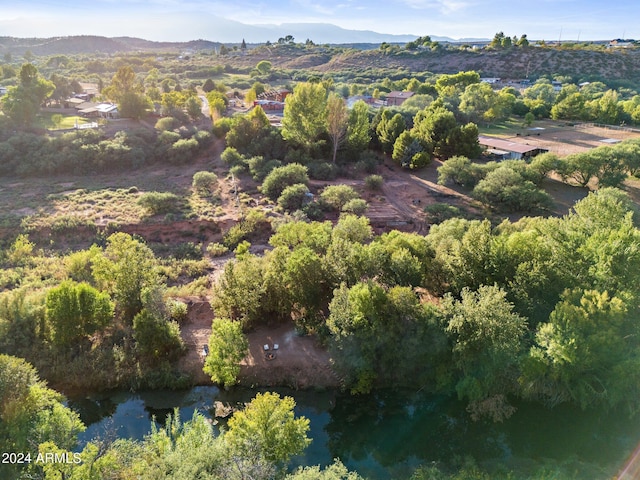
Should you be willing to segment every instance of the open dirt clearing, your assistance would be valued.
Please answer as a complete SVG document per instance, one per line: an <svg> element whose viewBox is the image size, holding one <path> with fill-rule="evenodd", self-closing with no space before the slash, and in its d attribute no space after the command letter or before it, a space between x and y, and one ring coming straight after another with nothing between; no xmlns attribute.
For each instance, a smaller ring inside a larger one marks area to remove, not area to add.
<svg viewBox="0 0 640 480"><path fill-rule="evenodd" d="M260 327L247 335L249 343L249 352L246 358L241 362L240 383L247 386L289 386L294 388L339 386L339 380L332 370L330 357L327 351L319 345L315 337L298 335L293 324L289 323L275 327ZM209 302L196 299L189 299L188 320L181 327L181 334L188 352L179 361L179 369L193 378L197 385L211 385L211 379L202 370L205 358L204 348L210 336L213 313ZM264 345L268 345L270 350L264 351ZM274 344L278 344L278 349L274 350Z"/></svg>
<svg viewBox="0 0 640 480"><path fill-rule="evenodd" d="M255 385L268 386L285 385L295 388L340 386L339 379L332 370L330 357L327 351L318 344L317 339L313 336L298 336L293 324L289 323L274 327L260 327L248 334L249 346L249 354L241 363L240 383L249 386ZM263 349L266 344L270 350ZM277 343L278 349L273 349Z"/></svg>
<svg viewBox="0 0 640 480"><path fill-rule="evenodd" d="M582 124L571 126L551 121L538 121L534 123L534 129L524 129L521 135L501 136L501 138L508 139L513 141L546 149L560 156L583 152L601 146L611 144L605 140L614 141L622 141L636 138L640 138L640 130L615 127L607 127L590 124Z"/></svg>

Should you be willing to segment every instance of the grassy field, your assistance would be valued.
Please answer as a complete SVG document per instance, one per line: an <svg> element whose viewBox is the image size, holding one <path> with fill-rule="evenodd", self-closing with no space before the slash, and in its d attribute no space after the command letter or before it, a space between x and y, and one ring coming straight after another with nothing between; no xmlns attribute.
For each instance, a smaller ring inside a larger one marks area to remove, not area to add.
<svg viewBox="0 0 640 480"><path fill-rule="evenodd" d="M73 128L77 125L81 125L91 123L92 120L76 115L68 115L45 112L41 112L36 119L36 126L42 128L51 130L64 129L69 129ZM59 125L56 125L53 119L55 115L62 115L62 120Z"/></svg>

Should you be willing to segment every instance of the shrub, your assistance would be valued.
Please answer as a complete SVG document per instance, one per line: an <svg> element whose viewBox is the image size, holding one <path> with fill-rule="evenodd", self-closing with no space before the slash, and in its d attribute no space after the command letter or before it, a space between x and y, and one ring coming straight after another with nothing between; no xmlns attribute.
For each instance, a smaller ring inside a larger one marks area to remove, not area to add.
<svg viewBox="0 0 640 480"><path fill-rule="evenodd" d="M262 185L262 193L275 202L287 186L298 184L307 184L309 180L307 172L307 168L299 164L295 163L273 169L265 179Z"/></svg>
<svg viewBox="0 0 640 480"><path fill-rule="evenodd" d="M230 166L234 166L240 164L244 164L245 159L235 148L231 147L227 147L221 154L221 158L223 162Z"/></svg>
<svg viewBox="0 0 640 480"><path fill-rule="evenodd" d="M529 211L538 208L546 208L550 206L552 202L551 197L544 191L537 189L534 183L523 178L519 173L508 167L502 166L488 173L486 177L477 184L473 191L473 196L486 205L499 209L510 211Z"/></svg>
<svg viewBox="0 0 640 480"><path fill-rule="evenodd" d="M141 195L137 203L141 206L149 211L153 215L170 213L179 211L179 197L171 192L161 192L154 191L150 192L147 192Z"/></svg>
<svg viewBox="0 0 640 480"><path fill-rule="evenodd" d="M348 201L359 198L359 196L353 188L347 185L332 185L326 187L321 194L320 198L331 210L340 211Z"/></svg>
<svg viewBox="0 0 640 480"><path fill-rule="evenodd" d="M173 258L184 260L185 259L194 260L198 260L202 259L202 250L200 244L196 244L192 242L187 242L178 244L173 251Z"/></svg>
<svg viewBox="0 0 640 480"><path fill-rule="evenodd" d="M435 203L425 207L424 210L429 216L430 223L437 224L442 222L450 218L459 217L461 212L459 208L452 205L447 204L443 203Z"/></svg>
<svg viewBox="0 0 640 480"><path fill-rule="evenodd" d="M215 186L217 181L217 177L215 173L206 171L200 171L193 174L192 187L200 194L208 195L211 194Z"/></svg>
<svg viewBox="0 0 640 480"><path fill-rule="evenodd" d="M333 164L325 162L313 162L309 164L309 174L311 178L318 180L331 180L335 179L338 175L338 167Z"/></svg>
<svg viewBox="0 0 640 480"><path fill-rule="evenodd" d="M348 201L342 208L342 212L352 213L356 215L362 215L367 210L368 206L367 202L363 199L357 198Z"/></svg>
<svg viewBox="0 0 640 480"><path fill-rule="evenodd" d="M367 173L375 173L379 164L380 164L384 161L380 156L371 150L368 150L360 154L360 160L356 163L356 167L362 170Z"/></svg>
<svg viewBox="0 0 640 480"><path fill-rule="evenodd" d="M180 328L176 322L157 318L144 308L142 311L135 316L133 320L134 338L136 342L137 348L141 355L155 359L175 359L183 352L184 346L180 334Z"/></svg>
<svg viewBox="0 0 640 480"><path fill-rule="evenodd" d="M188 306L184 302L176 300L171 300L167 302L167 308L170 319L177 322L180 324L185 322L188 318Z"/></svg>
<svg viewBox="0 0 640 480"><path fill-rule="evenodd" d="M214 242L216 243L210 243L207 247L207 253L213 257L217 257L220 256L225 255L229 250L226 246L220 243Z"/></svg>
<svg viewBox="0 0 640 480"><path fill-rule="evenodd" d="M242 164L238 164L230 168L229 172L232 176L236 177L240 176L246 172L246 166Z"/></svg>
<svg viewBox="0 0 640 480"><path fill-rule="evenodd" d="M267 161L264 157L260 156L255 156L248 160L249 171L253 179L257 181L263 181L266 176L275 168L282 166L282 162L275 159Z"/></svg>
<svg viewBox="0 0 640 480"><path fill-rule="evenodd" d="M158 120L155 125L155 129L163 132L166 131L170 131L178 127L179 122L173 117L165 117Z"/></svg>
<svg viewBox="0 0 640 480"><path fill-rule="evenodd" d="M382 176L381 175L373 174L374 175L370 175L365 178L365 184L368 189L375 190L380 190L383 184L384 180Z"/></svg>
<svg viewBox="0 0 640 480"><path fill-rule="evenodd" d="M321 221L324 217L324 211L321 205L318 202L314 201L305 205L302 209L302 211L306 216L309 220L316 221Z"/></svg>
<svg viewBox="0 0 640 480"><path fill-rule="evenodd" d="M265 213L261 210L252 208L241 222L231 227L223 237L223 244L229 249L234 249L241 241L269 228L270 229L271 225L267 219Z"/></svg>
<svg viewBox="0 0 640 480"><path fill-rule="evenodd" d="M197 140L193 138L181 139L177 141L169 148L168 155L168 159L170 162L175 164L188 162L199 150L199 144Z"/></svg>
<svg viewBox="0 0 640 480"><path fill-rule="evenodd" d="M309 193L309 190L307 186L303 184L295 184L285 188L277 201L278 205L288 211L293 211L301 209Z"/></svg>
<svg viewBox="0 0 640 480"><path fill-rule="evenodd" d="M466 187L472 187L476 185L480 179L480 173L476 165L472 163L469 159L463 156L454 156L445 161L438 169L438 182L440 185L444 185L450 181L456 184Z"/></svg>

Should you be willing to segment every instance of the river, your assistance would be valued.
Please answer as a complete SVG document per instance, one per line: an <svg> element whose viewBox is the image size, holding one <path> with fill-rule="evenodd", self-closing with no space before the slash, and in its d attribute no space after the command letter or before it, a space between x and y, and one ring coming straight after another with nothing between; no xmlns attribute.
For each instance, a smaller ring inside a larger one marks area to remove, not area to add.
<svg viewBox="0 0 640 480"><path fill-rule="evenodd" d="M471 421L461 402L446 397L395 391L383 391L370 395L356 397L336 391L296 391L284 389L270 389L296 398L296 414L309 418L311 443L304 455L294 459L293 465L326 465L338 457L351 469L371 480L379 480L408 478L416 466L435 463L446 468L458 465L464 457L471 456L487 470L502 464L505 468L526 472L536 471L542 465L560 465L578 473L583 480L609 478L617 473L640 442L640 418L630 418L625 414L585 412L564 406L551 410L535 404L519 403L517 412L507 421L497 424ZM215 401L237 405L251 400L260 389L233 388L227 391L212 387L197 387L184 391L121 392L71 399L68 404L77 411L88 428L79 438L81 445L96 437L113 437L141 439L149 432L152 418L163 419L177 407L183 420L188 420L196 410L212 418Z"/></svg>

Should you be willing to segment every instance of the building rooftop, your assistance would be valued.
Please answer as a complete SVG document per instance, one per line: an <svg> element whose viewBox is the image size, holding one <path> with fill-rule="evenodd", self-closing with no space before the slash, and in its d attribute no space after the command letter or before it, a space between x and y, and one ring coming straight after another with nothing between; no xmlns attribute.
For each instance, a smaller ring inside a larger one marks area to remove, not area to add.
<svg viewBox="0 0 640 480"><path fill-rule="evenodd" d="M480 145L489 147L493 149L524 154L541 148L536 146L513 142L493 137L485 136L479 136L478 141Z"/></svg>

